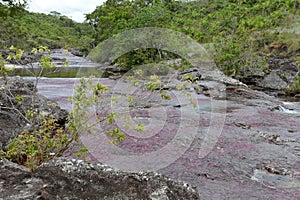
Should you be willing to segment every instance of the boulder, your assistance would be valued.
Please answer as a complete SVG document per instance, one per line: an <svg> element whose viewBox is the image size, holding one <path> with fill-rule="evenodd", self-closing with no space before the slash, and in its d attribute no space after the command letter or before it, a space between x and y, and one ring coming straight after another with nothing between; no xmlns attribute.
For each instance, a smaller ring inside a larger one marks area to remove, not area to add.
<svg viewBox="0 0 300 200"><path fill-rule="evenodd" d="M17 77L12 77L7 80L0 79L0 140L0 149L2 149L7 145L10 140L14 138L26 128L30 129L28 122L22 116L26 115L27 110L33 109L41 114L49 115L53 115L57 119L59 124L64 125L67 119L68 114L66 110L61 109L57 104L43 96L38 94L34 85L32 81L27 80ZM18 102L15 97L20 96L24 99L20 102Z"/></svg>
<svg viewBox="0 0 300 200"><path fill-rule="evenodd" d="M0 159L0 199L65 199L116 199L132 199L173 200L182 199L191 200L195 200L199 199L199 195L194 188L184 182L172 180L164 176L154 172L145 172L133 173L120 171L101 164L90 164L80 160L62 158L58 158L45 163L36 170L31 173L25 168L10 162L6 160Z"/></svg>
<svg viewBox="0 0 300 200"><path fill-rule="evenodd" d="M283 57L277 56L272 56L267 59L268 66L268 72L257 73L253 73L249 75L244 76L238 79L249 86L254 89L262 90L273 95L279 96L286 95L285 91L292 85L296 82L295 78L299 72L297 65L297 62L289 58L290 56ZM298 52L293 52L296 53Z"/></svg>
<svg viewBox="0 0 300 200"><path fill-rule="evenodd" d="M119 64L113 64L113 65L109 63L104 63L102 67L99 68L99 70L101 73L103 77L105 77L113 79L118 79L122 77L122 75L129 71L129 69L122 68Z"/></svg>
<svg viewBox="0 0 300 200"><path fill-rule="evenodd" d="M264 78L261 82L258 83L259 86L263 88L271 89L276 90L284 90L288 88L288 84L278 75L276 71L273 70L272 72L265 77Z"/></svg>
<svg viewBox="0 0 300 200"><path fill-rule="evenodd" d="M82 57L86 55L81 51L79 50L81 49L75 48L69 48L68 51L75 56Z"/></svg>

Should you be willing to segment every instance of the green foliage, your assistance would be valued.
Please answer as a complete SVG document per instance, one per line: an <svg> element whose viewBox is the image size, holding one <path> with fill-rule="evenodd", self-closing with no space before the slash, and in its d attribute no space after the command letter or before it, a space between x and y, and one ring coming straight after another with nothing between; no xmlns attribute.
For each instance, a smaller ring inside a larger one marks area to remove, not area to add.
<svg viewBox="0 0 300 200"><path fill-rule="evenodd" d="M0 152L0 156L8 159L12 161L26 166L33 170L34 169L44 162L55 157L61 156L64 151L68 149L73 141L77 140L78 134L74 132L70 132L67 128L58 124L54 116L41 113L36 109L35 100L39 96L34 94L30 99L28 97L21 95L15 95L4 85L3 87L4 93L10 101L11 105L0 106L0 108L9 109L16 113L21 120L26 122L29 128L26 129L7 145L5 151L1 150ZM54 64L51 61L49 55L51 52L47 47L41 46L32 50L33 53L44 53L39 62L40 64L40 72L32 75L36 78L35 88L37 86L38 81L42 73L43 69L52 68L56 68ZM14 62L18 62L22 58L23 50L13 47L9 48L9 53L7 57L2 59L4 64L8 60L14 60ZM32 107L27 110L23 110L22 105L25 99L32 101ZM2 65L2 71L1 75L7 78L7 69L3 63Z"/></svg>
<svg viewBox="0 0 300 200"><path fill-rule="evenodd" d="M15 99L19 105L21 105L24 99L24 97L20 95L16 95L18 96L15 96Z"/></svg>
<svg viewBox="0 0 300 200"><path fill-rule="evenodd" d="M196 77L192 75L189 73L188 73L184 75L183 78L185 81L190 81L188 82L194 83L198 81L199 79L199 77Z"/></svg>
<svg viewBox="0 0 300 200"><path fill-rule="evenodd" d="M171 100L171 98L169 94L167 94L165 90L161 90L160 92L163 99L166 100Z"/></svg>
<svg viewBox="0 0 300 200"><path fill-rule="evenodd" d="M128 24L133 28L150 27L162 27L166 26L166 24L170 22L172 18L172 14L171 12L164 3L157 1L159 2L155 2L152 6L146 6L139 9L136 13L135 17L128 20Z"/></svg>
<svg viewBox="0 0 300 200"><path fill-rule="evenodd" d="M117 138L115 139L110 140L111 143L116 144L117 144L118 141L123 141L125 138L125 134L122 132L121 132L119 128L115 128L113 129L109 129L111 130L107 131L107 134L114 138Z"/></svg>
<svg viewBox="0 0 300 200"><path fill-rule="evenodd" d="M147 84L147 90L152 91L152 92L160 87L161 87L162 83L160 79L157 75L151 75L149 78L149 82Z"/></svg>
<svg viewBox="0 0 300 200"><path fill-rule="evenodd" d="M298 74L295 79L296 79L295 83L290 86L286 91L288 94L299 94L300 92L300 77Z"/></svg>
<svg viewBox="0 0 300 200"><path fill-rule="evenodd" d="M27 50L37 46L47 46L51 49L56 48L77 47L84 51L92 47L93 38L92 40L93 31L92 27L86 23L77 23L65 16L55 16L52 14L31 13L21 8L12 13L11 8L0 3L0 48L6 48L13 45L19 48Z"/></svg>
<svg viewBox="0 0 300 200"><path fill-rule="evenodd" d="M167 27L167 24L172 20L172 14L168 6L170 1L165 1L164 3L161 1L117 1L109 0L101 6L98 6L96 10L90 14L87 15L87 21L95 26L96 33L94 36L96 44L113 36L114 35L126 30L143 27ZM145 49L138 49L123 55L114 61L124 68L129 69L136 65L158 62L167 58L174 57L174 55L168 52L165 52L159 49Z"/></svg>
<svg viewBox="0 0 300 200"><path fill-rule="evenodd" d="M47 116L37 115L34 111L34 116L30 115L30 119L33 130L29 131L25 130L16 138L8 144L5 151L0 150L0 155L12 161L25 166L29 167L30 169L34 169L44 162L51 159L55 157L61 156L64 151L69 148L69 146L72 140L72 136L65 128L61 127L57 124L56 119L52 116ZM35 120L41 121L41 125L37 126Z"/></svg>
<svg viewBox="0 0 300 200"><path fill-rule="evenodd" d="M80 158L85 157L89 151L88 150L88 149L84 147L81 147L77 150L79 151L75 153L76 156Z"/></svg>
<svg viewBox="0 0 300 200"><path fill-rule="evenodd" d="M219 67L227 74L236 77L248 75L256 71L263 71L267 69L266 61L263 52L266 47L286 34L282 32L282 29L291 28L289 24L293 24L299 21L299 2L295 0L237 1L234 0L230 1L217 0L207 1L142 1L119 1L109 0L90 14L87 15L87 21L91 23L95 28L96 32L94 36L95 42L98 43L126 30L131 29L145 27L160 27L172 29L186 34L195 40L201 43L214 43L214 47L215 51L213 55L214 59ZM115 61L125 68L130 68L134 66L174 58L174 55L163 53L158 49L137 49L122 56ZM289 38L297 39L299 35L290 33Z"/></svg>
<svg viewBox="0 0 300 200"><path fill-rule="evenodd" d="M0 2L4 3L4 4L9 6L10 7L16 7L23 8L28 4L28 0L1 0Z"/></svg>
<svg viewBox="0 0 300 200"><path fill-rule="evenodd" d="M13 61L19 60L21 59L24 51L20 49L16 48L13 46L12 46L8 49L10 50L9 54L5 59L0 52L0 76L2 76L4 80L7 80L7 77L12 70L13 72L13 68L11 67L6 67L5 64L6 64L10 61L15 60Z"/></svg>
<svg viewBox="0 0 300 200"><path fill-rule="evenodd" d="M21 59L24 52L23 50L16 48L13 46L12 46L8 49L12 52L14 53L9 54L6 59L9 60L19 60Z"/></svg>
<svg viewBox="0 0 300 200"><path fill-rule="evenodd" d="M139 123L138 123L135 128L136 130L136 131L140 132L144 132L145 130L145 126L143 124Z"/></svg>
<svg viewBox="0 0 300 200"><path fill-rule="evenodd" d="M3 60L1 53L0 54L0 76L2 76L5 80L6 78L6 77L12 69L10 68L5 67L5 64L8 62L6 62L4 58Z"/></svg>
<svg viewBox="0 0 300 200"><path fill-rule="evenodd" d="M116 60L115 62L119 64L122 68L129 69L133 67L134 66L139 65L156 62L158 61L157 50L155 49L138 49L123 55Z"/></svg>
<svg viewBox="0 0 300 200"><path fill-rule="evenodd" d="M28 0L0 0L0 19L3 18L7 18L7 17L15 15L23 11L24 9L28 4Z"/></svg>
<svg viewBox="0 0 300 200"><path fill-rule="evenodd" d="M116 123L117 113L106 109L108 101L107 95L109 92L109 88L106 86L99 83L93 83L92 79L84 78L80 80L80 84L75 88L74 94L70 99L73 104L73 108L69 115L69 119L68 130L72 132L77 134L89 132L90 133L94 133L94 131L98 131L93 129L94 126L103 122L107 122L107 126ZM114 144L125 139L125 134L117 128L111 128L105 133L111 136L111 142ZM90 112L94 106L99 112L97 110L97 116Z"/></svg>

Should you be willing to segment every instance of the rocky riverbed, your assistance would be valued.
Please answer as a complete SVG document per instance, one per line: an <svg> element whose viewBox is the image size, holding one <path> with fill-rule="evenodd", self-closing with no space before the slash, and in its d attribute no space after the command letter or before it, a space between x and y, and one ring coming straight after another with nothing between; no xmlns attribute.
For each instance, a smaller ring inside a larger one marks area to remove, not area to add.
<svg viewBox="0 0 300 200"><path fill-rule="evenodd" d="M54 159L48 162L44 163L35 170L31 172L27 168L0 158L0 199L100 199L192 199L190 200L199 199L199 195L193 186L181 181L176 181L154 172L141 172L135 173L123 171L106 166L94 160L94 164L89 164L81 160L65 158ZM23 79L18 77L10 77L7 82L1 79L0 106L1 104L0 114L1 122L0 146L1 150L6 148L6 145L24 129L30 130L30 125L26 120L25 116L28 109L33 109L43 115L52 115L57 119L59 124L63 126L67 119L67 112L58 106L41 94L37 94L32 81ZM67 87L62 90L58 87L57 95L60 95L60 99L63 99L67 96L61 96L61 92L69 92ZM22 103L18 102L16 97L22 95ZM53 89L53 85L50 84L48 88ZM39 88L42 94L44 89ZM53 83L56 79L49 80Z"/></svg>
<svg viewBox="0 0 300 200"><path fill-rule="evenodd" d="M125 132L127 138L116 146L110 145L104 131L108 125L102 124L97 135L85 134L81 137L81 144L87 147L90 152L86 157L93 164L100 162L125 171L155 171L172 178L184 181L195 186L202 199L299 199L300 193L300 104L296 97L292 101L282 98L283 93L274 88L281 84L277 79L270 78L266 75L247 79L254 80L252 88L261 90L254 90L235 80L222 76L217 72L211 77L203 77L197 86L193 85L187 90L197 107L193 107L190 99L179 94L174 88L178 83L177 76L166 78L171 81L165 88L171 96L171 101L158 100L158 96L143 93L137 88L132 89L124 79L113 79L120 76L119 72L114 71L111 78L100 78L95 80L110 87L113 91L110 95L117 97L132 94L139 96L133 105L122 105L118 107L128 107L127 113L131 118L133 123L145 123L145 133L139 133L133 130ZM58 103L61 108L68 110L72 109L72 103L66 99L73 94L74 89L79 82L79 78L42 78L39 83L38 88L39 93ZM294 63L287 63L292 65L288 73L297 73L293 67ZM71 151L64 156L75 157ZM107 107L117 108L108 103ZM265 85L258 85L262 80Z"/></svg>
<svg viewBox="0 0 300 200"><path fill-rule="evenodd" d="M90 157L91 162L102 162L118 167L127 169L114 158L121 159L126 166L126 157L132 154L141 155L158 150L174 140L187 149L172 162L164 165L156 171L173 178L183 180L197 187L198 192L203 199L299 199L300 193L300 102L290 102L241 86L226 86L226 96L211 98L206 95L200 94L196 95L198 110L189 112L190 107L181 101L172 100L160 105L158 109L154 106L158 103L153 100L146 99L142 108L131 110L131 117L140 120L152 120L165 122L160 129L154 133L147 133L143 136L128 134L124 142L118 145L119 150L113 153L113 157L105 157L105 153L112 154L111 149L101 146L101 139L88 135L82 136L82 143L89 147L91 152ZM71 104L65 100L72 93L76 79L42 79L39 86L40 93L57 102L62 108L71 109ZM198 126L195 135L190 135L186 131L186 135L176 138L181 125L188 129L196 123ZM171 152L163 152L156 158L155 163L163 163L175 154ZM142 159L137 159L134 168L145 169L148 164ZM107 79L99 79L100 82L111 87L115 86L118 81ZM208 128L215 128L219 133L215 135L208 135L212 133ZM217 121L213 121L213 117L217 117ZM165 115L157 114L163 111ZM214 90L208 89L207 93ZM129 164L127 168L134 166Z"/></svg>

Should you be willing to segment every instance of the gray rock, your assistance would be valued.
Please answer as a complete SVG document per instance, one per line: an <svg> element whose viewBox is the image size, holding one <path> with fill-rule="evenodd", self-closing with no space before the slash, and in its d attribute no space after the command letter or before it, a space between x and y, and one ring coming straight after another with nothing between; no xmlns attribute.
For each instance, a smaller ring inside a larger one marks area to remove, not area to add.
<svg viewBox="0 0 300 200"><path fill-rule="evenodd" d="M119 171L104 165L98 164L89 164L83 161L73 159L59 158L45 163L36 170L31 172L21 167L6 160L0 160L0 199L80 199L109 199L113 200L126 199L163 199L176 200L178 199L195 200L199 199L199 195L193 187L183 182L175 181L157 173L151 172L146 172L132 173Z"/></svg>
<svg viewBox="0 0 300 200"><path fill-rule="evenodd" d="M182 66L182 59L171 59L173 60L168 60L167 59L166 64L175 66L180 67Z"/></svg>
<svg viewBox="0 0 300 200"><path fill-rule="evenodd" d="M83 52L81 51L79 50L81 49L75 48L71 48L67 50L72 54L76 56L81 57L85 56Z"/></svg>
<svg viewBox="0 0 300 200"><path fill-rule="evenodd" d="M66 121L68 113L64 110L59 108L54 102L41 95L39 95L35 89L34 84L30 81L17 77L13 77L8 79L7 85L3 79L0 80L0 140L0 149L3 149L10 140L14 138L26 128L29 129L31 128L22 115L26 115L27 110L32 109L36 110L39 113L49 115L53 115L57 119L59 124L64 125ZM14 97L18 96L18 95L23 97L22 103L20 105Z"/></svg>
<svg viewBox="0 0 300 200"><path fill-rule="evenodd" d="M206 71L201 73L202 75L202 79L204 80L208 80L217 81L227 85L241 86L246 87L248 86L238 80L225 75L225 74L218 69L217 68L210 71Z"/></svg>
<svg viewBox="0 0 300 200"><path fill-rule="evenodd" d="M122 68L119 64L103 63L99 69L98 69L102 75L102 77L105 77L113 79L117 79L122 77L122 75L128 71L128 69Z"/></svg>
<svg viewBox="0 0 300 200"><path fill-rule="evenodd" d="M265 77L260 83L258 83L260 87L271 89L278 90L282 90L287 89L288 85L277 73L276 71L273 71Z"/></svg>

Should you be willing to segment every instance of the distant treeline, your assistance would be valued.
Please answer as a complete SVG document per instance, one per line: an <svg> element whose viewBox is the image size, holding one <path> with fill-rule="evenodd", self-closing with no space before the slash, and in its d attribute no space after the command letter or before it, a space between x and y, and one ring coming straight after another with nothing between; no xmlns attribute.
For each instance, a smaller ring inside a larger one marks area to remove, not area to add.
<svg viewBox="0 0 300 200"><path fill-rule="evenodd" d="M12 45L24 49L30 49L42 45L51 48L76 47L84 50L88 50L93 40L93 30L87 23L77 23L67 17L62 15L59 13L54 11L47 14L27 12L23 7L13 6L8 6L0 3L0 48L6 48Z"/></svg>
<svg viewBox="0 0 300 200"><path fill-rule="evenodd" d="M185 34L200 43L214 43L214 58L218 66L225 71L228 75L237 76L251 73L256 70L268 70L266 63L266 58L275 54L282 56L291 55L291 59L299 59L299 54L291 53L299 48L300 5L298 0L209 0L189 1L161 0L108 0L103 5L96 7L94 11L86 15L86 23L77 23L66 17L54 11L47 15L28 12L22 8L18 9L0 3L0 49L12 45L23 48L28 48L40 45L45 45L51 48L70 47L78 47L83 50L88 51L99 43L117 34L130 29L145 27L159 27L171 29ZM149 49L142 49L130 53L117 60L122 66L127 67L150 62L158 62L169 57L175 57L172 53L165 52L163 59L157 50ZM299 31L293 32L294 28Z"/></svg>

